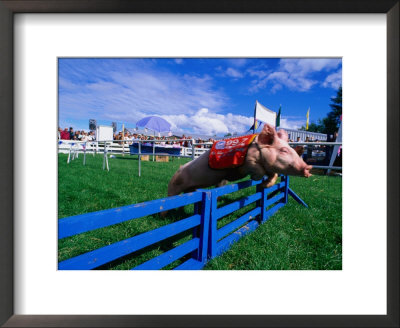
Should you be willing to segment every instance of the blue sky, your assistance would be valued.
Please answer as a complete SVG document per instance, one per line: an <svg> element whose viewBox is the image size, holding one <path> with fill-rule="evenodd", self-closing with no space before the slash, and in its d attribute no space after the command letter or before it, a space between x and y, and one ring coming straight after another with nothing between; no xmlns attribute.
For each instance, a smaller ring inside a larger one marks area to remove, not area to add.
<svg viewBox="0 0 400 328"><path fill-rule="evenodd" d="M89 58L85 59L71 58L59 58L59 126L63 128L72 126L77 130L88 130L88 119L96 119L99 124L111 125L113 121L117 122L119 130L123 122L127 128L135 128L137 120L150 115L160 116L171 122L173 134L221 136L227 133L245 133L253 123L254 106L256 100L271 110L277 111L282 105L281 126L285 128L299 128L306 123L306 112L310 106L310 121L314 122L326 116L330 109L329 105L331 97L335 96L342 79L342 66L341 59L325 58L300 59L292 58L216 58L212 59L200 58L144 58L140 59L118 58Z"/></svg>

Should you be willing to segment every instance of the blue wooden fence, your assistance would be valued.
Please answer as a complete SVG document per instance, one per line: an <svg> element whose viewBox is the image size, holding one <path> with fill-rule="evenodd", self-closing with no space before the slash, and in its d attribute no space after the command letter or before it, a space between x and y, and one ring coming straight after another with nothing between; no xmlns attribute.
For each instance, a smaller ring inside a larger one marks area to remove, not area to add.
<svg viewBox="0 0 400 328"><path fill-rule="evenodd" d="M59 270L83 270L94 269L155 244L188 230L192 230L192 238L180 245L133 268L133 270L153 270L160 269L190 254L191 257L173 269L180 270L186 270L201 269L209 259L219 255L225 251L235 242L243 236L257 228L279 209L287 203L289 195L302 205L307 206L289 187L289 176L281 176L281 181L270 188L260 188L263 180L257 181L250 180L209 190L199 190L195 192L112 209L89 213L60 219L58 225L58 238L61 239L135 219L188 205L194 204L194 215L161 227L63 261L58 264ZM224 196L256 185L256 193L218 208L218 197ZM220 219L252 203L256 203L255 208L229 223L221 227L217 228Z"/></svg>

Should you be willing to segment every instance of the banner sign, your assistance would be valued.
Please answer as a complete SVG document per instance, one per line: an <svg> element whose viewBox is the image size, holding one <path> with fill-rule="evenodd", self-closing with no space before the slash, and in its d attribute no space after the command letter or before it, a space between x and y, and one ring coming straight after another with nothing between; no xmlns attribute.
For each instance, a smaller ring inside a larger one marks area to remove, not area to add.
<svg viewBox="0 0 400 328"><path fill-rule="evenodd" d="M258 120L264 122L262 123L267 123L275 127L276 123L276 118L277 114L273 111L260 104L258 101L256 101L254 117L255 117L255 121Z"/></svg>

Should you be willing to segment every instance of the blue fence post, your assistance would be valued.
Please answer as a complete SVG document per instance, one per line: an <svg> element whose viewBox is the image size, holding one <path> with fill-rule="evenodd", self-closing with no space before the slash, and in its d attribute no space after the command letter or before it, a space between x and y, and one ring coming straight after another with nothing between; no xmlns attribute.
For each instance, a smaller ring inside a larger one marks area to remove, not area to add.
<svg viewBox="0 0 400 328"><path fill-rule="evenodd" d="M293 197L293 199L299 203L300 204L307 208L308 208L308 206L294 191L290 188L288 188L288 194Z"/></svg>
<svg viewBox="0 0 400 328"><path fill-rule="evenodd" d="M284 179L285 183L285 187L284 192L285 195L283 200L284 204L287 204L288 200L289 183L289 177L287 174Z"/></svg>
<svg viewBox="0 0 400 328"><path fill-rule="evenodd" d="M210 223L211 199L211 192L207 191L202 192L201 213L201 218L200 233L199 237L200 239L200 243L198 251L198 260L205 264L207 262L208 252L209 229Z"/></svg>
<svg viewBox="0 0 400 328"><path fill-rule="evenodd" d="M208 253L208 257L211 258L215 257L217 253L217 214L216 216L217 208L217 194L214 189L210 191L211 195L210 217L209 232L209 238Z"/></svg>
<svg viewBox="0 0 400 328"><path fill-rule="evenodd" d="M261 192L261 196L260 200L257 201L256 206L259 207L260 207L261 211L260 215L260 219L259 221L260 223L265 221L266 217L266 212L265 203L267 194L265 191L266 188L262 188L262 183L256 186L256 192ZM265 176L263 179L264 182L265 178Z"/></svg>
<svg viewBox="0 0 400 328"><path fill-rule="evenodd" d="M202 198L202 203L198 202L194 204L194 214L198 214L203 215L202 211L203 205L204 200ZM200 226L197 226L192 229L192 238L200 238L200 234L201 234L200 230L202 227L202 222ZM200 259L200 246L199 248L192 252L192 258L197 260ZM202 216L202 220L203 220L203 216ZM197 190L200 191L202 190Z"/></svg>

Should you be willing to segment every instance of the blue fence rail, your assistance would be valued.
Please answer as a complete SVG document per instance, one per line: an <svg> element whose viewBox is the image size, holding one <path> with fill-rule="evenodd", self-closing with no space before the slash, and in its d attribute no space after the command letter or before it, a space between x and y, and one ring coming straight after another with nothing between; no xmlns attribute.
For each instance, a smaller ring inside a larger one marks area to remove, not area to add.
<svg viewBox="0 0 400 328"><path fill-rule="evenodd" d="M192 204L194 204L194 215L161 227L63 261L58 264L59 270L87 270L97 268L143 249L186 231L192 230L192 238L184 243L169 250L131 269L134 270L155 270L160 269L190 254L191 257L173 269L180 270L190 270L201 269L209 259L216 257L225 251L235 242L243 236L255 229L264 222L280 208L286 204L290 195L298 202L307 207L303 200L289 188L289 176L281 176L281 181L270 188L262 188L261 184L264 180L256 181L250 180L209 190L199 190L195 192L112 209L84 214L60 219L58 225L58 238L62 239L86 232L110 226L127 221L136 219ZM255 193L218 208L218 197L224 196L256 185ZM235 212L244 207L256 202L256 207L233 221L217 229L219 219Z"/></svg>

